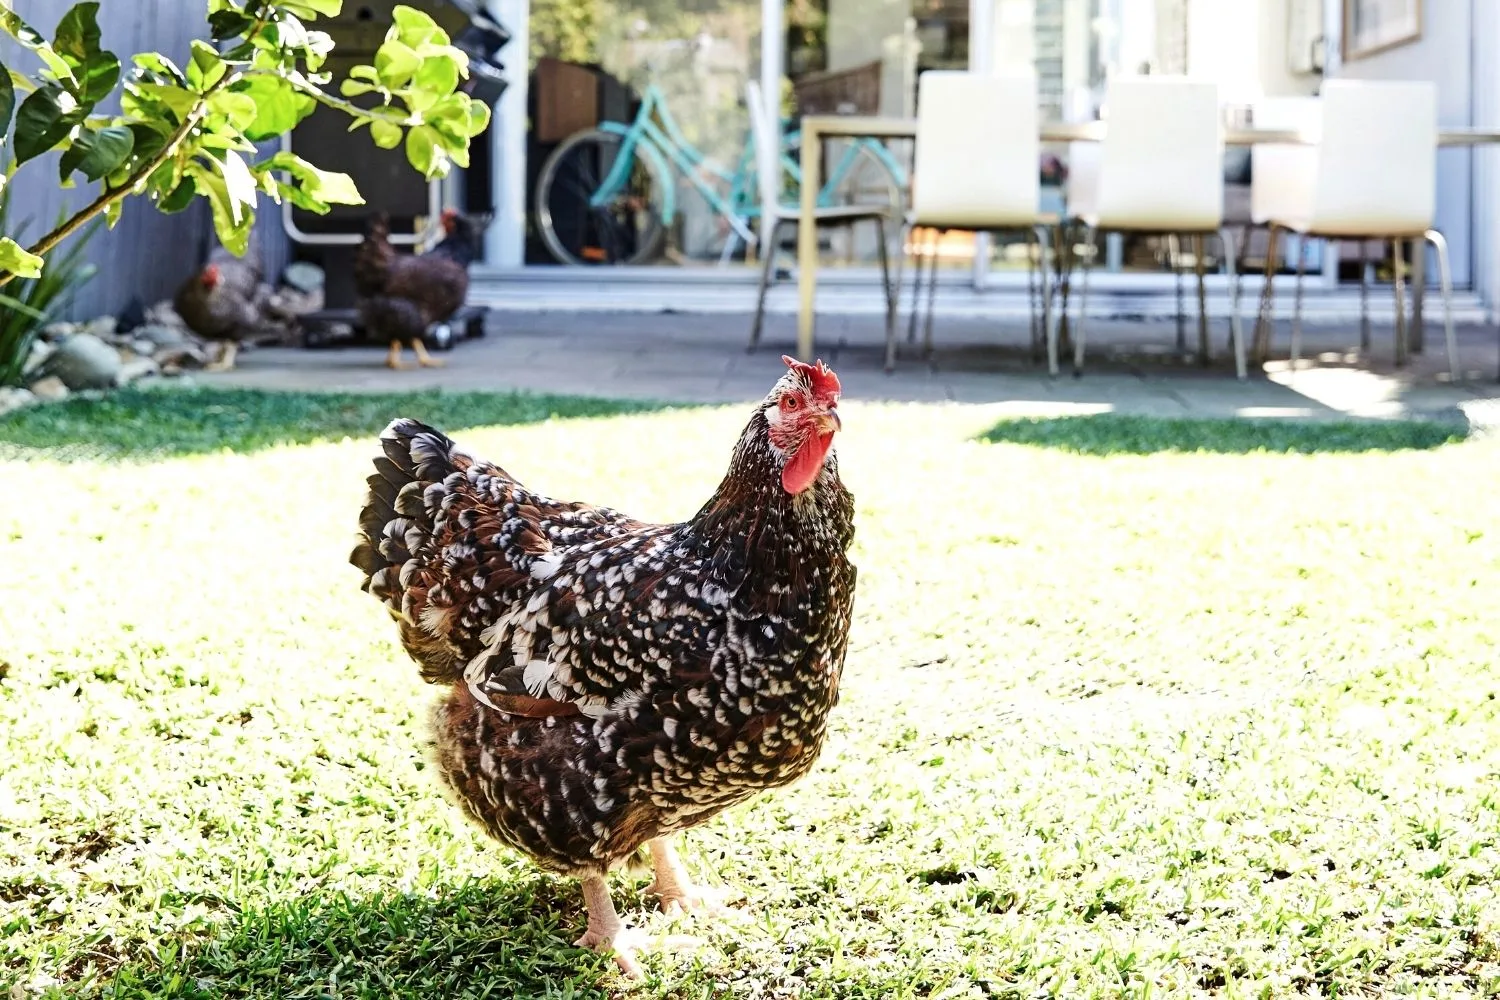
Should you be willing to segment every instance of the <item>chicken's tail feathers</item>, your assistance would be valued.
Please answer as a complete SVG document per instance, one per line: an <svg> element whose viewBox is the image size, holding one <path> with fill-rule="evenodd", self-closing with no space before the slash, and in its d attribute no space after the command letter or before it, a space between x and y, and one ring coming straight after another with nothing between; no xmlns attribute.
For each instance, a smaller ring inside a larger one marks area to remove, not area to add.
<svg viewBox="0 0 1500 1000"><path fill-rule="evenodd" d="M441 432L408 417L392 421L380 436L383 454L374 457L375 473L366 480L369 487L359 520L359 540L349 559L365 575L362 588L380 600L408 626L420 626L425 592L408 586L417 559L431 542L446 478L460 468L459 462L467 458L454 442Z"/></svg>

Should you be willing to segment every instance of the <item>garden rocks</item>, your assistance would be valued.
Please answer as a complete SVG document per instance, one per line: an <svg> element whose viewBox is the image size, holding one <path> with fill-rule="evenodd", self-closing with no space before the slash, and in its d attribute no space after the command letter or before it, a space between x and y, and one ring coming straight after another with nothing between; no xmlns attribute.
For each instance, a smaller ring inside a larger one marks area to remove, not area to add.
<svg viewBox="0 0 1500 1000"><path fill-rule="evenodd" d="M70 390L110 387L116 385L122 362L116 350L94 333L85 331L77 333L60 342L43 367L46 374L56 376ZM114 318L107 317L112 331Z"/></svg>
<svg viewBox="0 0 1500 1000"><path fill-rule="evenodd" d="M28 389L16 387L0 388L0 417L33 404L37 402L37 397Z"/></svg>
<svg viewBox="0 0 1500 1000"><path fill-rule="evenodd" d="M28 379L36 375L40 375L42 367L56 350L52 345L42 340L38 339L32 343L28 357L22 368L22 380Z"/></svg>
<svg viewBox="0 0 1500 1000"><path fill-rule="evenodd" d="M58 401L67 397L70 393L65 383L58 376L50 375L31 384L30 391L39 401Z"/></svg>

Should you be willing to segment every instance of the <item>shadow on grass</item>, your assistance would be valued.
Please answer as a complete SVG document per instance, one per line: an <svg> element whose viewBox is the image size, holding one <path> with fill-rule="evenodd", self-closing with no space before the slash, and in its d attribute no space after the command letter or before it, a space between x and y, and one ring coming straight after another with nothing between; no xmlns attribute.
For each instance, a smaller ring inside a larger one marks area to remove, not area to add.
<svg viewBox="0 0 1500 1000"><path fill-rule="evenodd" d="M1102 414L1073 417L1005 419L979 435L979 441L1018 444L1096 456L1202 452L1223 454L1276 453L1355 453L1437 448L1467 438L1467 429L1451 424L1412 421L1386 422L1296 422L1275 420L1181 419Z"/></svg>
<svg viewBox="0 0 1500 1000"><path fill-rule="evenodd" d="M127 959L116 967L72 969L76 995L106 1000L206 1000L213 998L359 997L412 998L607 997L602 981L614 965L610 958L567 945L577 934L570 922L558 927L558 914L583 925L578 897L566 897L566 885L547 879L527 879L515 884L485 880L435 888L430 894L393 893L355 899L341 893L315 894L242 913L209 938L157 942L158 959Z"/></svg>
<svg viewBox="0 0 1500 1000"><path fill-rule="evenodd" d="M241 389L124 390L99 399L71 399L59 404L24 409L0 419L0 457L40 457L68 461L108 458L147 459L228 451L245 453L286 444L304 444L376 435L396 416L411 416L450 432L478 426L530 424L556 417L595 417L665 409L667 404L514 393L455 393L435 391L385 394L277 392Z"/></svg>

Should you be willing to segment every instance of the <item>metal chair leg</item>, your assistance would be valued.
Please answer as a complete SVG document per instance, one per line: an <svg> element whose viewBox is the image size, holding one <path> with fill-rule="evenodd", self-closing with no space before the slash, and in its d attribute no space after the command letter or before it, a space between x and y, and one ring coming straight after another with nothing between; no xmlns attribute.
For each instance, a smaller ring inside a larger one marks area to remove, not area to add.
<svg viewBox="0 0 1500 1000"><path fill-rule="evenodd" d="M933 351L933 330L935 299L937 280L937 252L938 244L942 236L946 234L946 230L934 230L935 234L931 242L933 262L928 291L928 305L924 331L923 357L930 359Z"/></svg>
<svg viewBox="0 0 1500 1000"><path fill-rule="evenodd" d="M1268 245L1258 313L1252 348L1252 356L1257 363L1264 363L1268 356L1271 337L1271 331L1274 288L1273 280L1276 269L1280 228L1273 223L1268 228Z"/></svg>
<svg viewBox="0 0 1500 1000"><path fill-rule="evenodd" d="M1451 301L1452 297L1451 276L1446 240L1441 233L1434 229L1428 229L1424 235L1425 239L1432 244L1436 253L1443 301L1446 347L1452 381L1456 383L1462 380L1462 375L1458 356Z"/></svg>
<svg viewBox="0 0 1500 1000"><path fill-rule="evenodd" d="M1196 278L1197 282L1199 339L1198 362L1200 366L1207 366L1211 359L1206 302L1205 267L1205 239L1201 233L1196 233L1191 236Z"/></svg>
<svg viewBox="0 0 1500 1000"><path fill-rule="evenodd" d="M1240 284L1234 238L1226 226L1220 234L1224 249L1226 276L1230 286L1230 331L1235 361L1237 378L1243 380L1247 378L1247 369L1240 313Z"/></svg>
<svg viewBox="0 0 1500 1000"><path fill-rule="evenodd" d="M908 344L915 344L917 339L917 326L920 318L922 265L923 255L913 243L914 268L913 302L908 332ZM933 262L928 268L933 271L929 280L935 280L935 262L933 237L927 240L927 255ZM914 227L911 232L916 232Z"/></svg>
<svg viewBox="0 0 1500 1000"><path fill-rule="evenodd" d="M1294 311L1291 334L1290 371L1295 372L1300 359L1302 332L1302 321L1301 316L1306 253L1305 250L1308 237L1302 234L1296 234L1296 247L1297 258Z"/></svg>
<svg viewBox="0 0 1500 1000"><path fill-rule="evenodd" d="M763 249L763 259L754 318L746 353L754 351L761 337L764 313L765 302L769 288L774 279L775 258L779 240L780 229L784 223L797 220L784 220L778 218L771 226L767 236L767 245Z"/></svg>
<svg viewBox="0 0 1500 1000"><path fill-rule="evenodd" d="M1392 239L1393 255L1395 313L1395 365L1402 368L1408 361L1408 343L1406 325L1404 256L1401 238Z"/></svg>
<svg viewBox="0 0 1500 1000"><path fill-rule="evenodd" d="M1038 321L1038 304L1036 296L1037 272L1038 267L1045 267L1045 261L1032 257L1032 250L1036 235L1034 232L1028 237L1027 244L1028 310L1031 353L1033 362L1037 360L1039 352L1041 331Z"/></svg>
<svg viewBox="0 0 1500 1000"><path fill-rule="evenodd" d="M1368 293L1372 267L1365 254L1365 240L1360 240L1360 275L1361 279L1360 296L1360 346L1362 351L1368 353L1371 348L1371 331L1368 310Z"/></svg>
<svg viewBox="0 0 1500 1000"><path fill-rule="evenodd" d="M879 245L879 257L881 268L883 291L886 305L885 322L886 344L886 356L885 369L888 373L893 370L895 349L895 315L896 309L895 290L892 285L885 222L883 218L877 216L875 220Z"/></svg>
<svg viewBox="0 0 1500 1000"><path fill-rule="evenodd" d="M1057 342L1051 303L1052 291L1048 261L1049 238L1048 227L1044 225L1034 226L1034 235L1037 242L1041 289L1041 336L1046 345L1050 373L1056 375Z"/></svg>
<svg viewBox="0 0 1500 1000"><path fill-rule="evenodd" d="M1078 318L1073 330L1074 342L1074 377L1081 377L1085 350L1085 321L1088 299L1089 279L1098 251L1096 226L1086 226L1085 241L1087 248L1087 254L1083 263Z"/></svg>
<svg viewBox="0 0 1500 1000"><path fill-rule="evenodd" d="M1176 324L1176 347L1179 357L1186 353L1186 336L1184 316L1184 301L1182 283L1180 243L1177 234L1167 234L1167 242L1168 264L1173 273L1176 298L1175 320Z"/></svg>

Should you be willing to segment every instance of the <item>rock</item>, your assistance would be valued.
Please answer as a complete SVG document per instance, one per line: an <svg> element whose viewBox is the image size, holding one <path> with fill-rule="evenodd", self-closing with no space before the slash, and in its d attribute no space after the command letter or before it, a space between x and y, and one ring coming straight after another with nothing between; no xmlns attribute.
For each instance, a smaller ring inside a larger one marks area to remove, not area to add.
<svg viewBox="0 0 1500 1000"><path fill-rule="evenodd" d="M281 290L276 297L276 306L283 316L293 318L322 310L325 304L325 297L322 288L304 291L291 286Z"/></svg>
<svg viewBox="0 0 1500 1000"><path fill-rule="evenodd" d="M61 342L45 367L47 373L58 377L72 391L113 386L122 363L117 351L94 334L81 332Z"/></svg>
<svg viewBox="0 0 1500 1000"><path fill-rule="evenodd" d="M184 327L155 323L142 325L131 333L136 342L148 342L156 347L185 345L193 341ZM150 353L150 351L143 351L139 353Z"/></svg>
<svg viewBox="0 0 1500 1000"><path fill-rule="evenodd" d="M78 332L80 328L79 324L68 322L56 322L44 326L40 332L41 339L54 342L71 336Z"/></svg>
<svg viewBox="0 0 1500 1000"><path fill-rule="evenodd" d="M49 375L33 383L29 386L31 393L40 401L57 401L66 398L69 394L69 389L62 379L55 375Z"/></svg>
<svg viewBox="0 0 1500 1000"><path fill-rule="evenodd" d="M115 336L118 326L118 321L115 316L105 315L96 318L83 325L82 332L90 334L102 340L108 340Z"/></svg>
<svg viewBox="0 0 1500 1000"><path fill-rule="evenodd" d="M116 377L116 385L123 386L142 378L160 374L162 368L152 357L137 357L124 363Z"/></svg>
<svg viewBox="0 0 1500 1000"><path fill-rule="evenodd" d="M151 355L164 372L170 367L180 370L185 367L201 367L207 363L207 353L201 348L191 344L161 347Z"/></svg>
<svg viewBox="0 0 1500 1000"><path fill-rule="evenodd" d="M5 387L0 389L0 417L15 411L34 404L38 401L36 395L28 389L19 387Z"/></svg>
<svg viewBox="0 0 1500 1000"><path fill-rule="evenodd" d="M22 376L23 380L35 374L40 374L42 367L55 351L55 346L39 338L32 343L28 357L22 368Z"/></svg>
<svg viewBox="0 0 1500 1000"><path fill-rule="evenodd" d="M163 300L146 309L145 320L147 325L151 325L184 329L186 328L186 324L176 312L171 300Z"/></svg>
<svg viewBox="0 0 1500 1000"><path fill-rule="evenodd" d="M303 293L321 292L325 285L325 271L319 266L310 262L300 261L289 264L283 272L282 279L284 284Z"/></svg>

